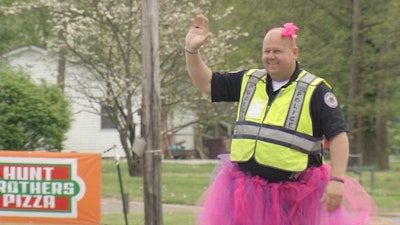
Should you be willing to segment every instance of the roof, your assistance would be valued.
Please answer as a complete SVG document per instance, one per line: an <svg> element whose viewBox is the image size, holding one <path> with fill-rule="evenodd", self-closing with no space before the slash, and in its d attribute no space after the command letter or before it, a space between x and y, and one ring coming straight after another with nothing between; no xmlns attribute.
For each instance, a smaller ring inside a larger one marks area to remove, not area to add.
<svg viewBox="0 0 400 225"><path fill-rule="evenodd" d="M47 50L44 49L40 47L34 46L27 46L19 48L18 48L11 51L1 56L1 58L6 58L17 55L24 52L29 51L33 51L42 54L47 54Z"/></svg>

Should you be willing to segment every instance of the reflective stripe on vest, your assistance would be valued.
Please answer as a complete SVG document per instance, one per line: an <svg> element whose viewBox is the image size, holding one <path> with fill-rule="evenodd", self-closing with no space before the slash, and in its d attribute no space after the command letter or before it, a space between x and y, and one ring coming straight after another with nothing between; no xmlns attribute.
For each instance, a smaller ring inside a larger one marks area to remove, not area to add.
<svg viewBox="0 0 400 225"><path fill-rule="evenodd" d="M293 96L289 110L287 119L285 123L285 128L287 128L291 130L296 130L299 120L301 111L301 107L303 106L305 95L309 85L317 78L314 74L306 73L297 83L294 95Z"/></svg>
<svg viewBox="0 0 400 225"><path fill-rule="evenodd" d="M287 119L285 123L285 127L292 130L296 130L299 121L301 109L303 105L305 94L309 85L317 78L314 74L306 73L297 83L295 92L292 100ZM244 120L250 104L252 97L254 96L256 85L267 73L265 69L261 70L256 70L250 77L246 86L240 109L239 120Z"/></svg>
<svg viewBox="0 0 400 225"><path fill-rule="evenodd" d="M282 129L279 129L279 127L270 126L266 125L260 128L259 124L248 122L249 123L244 122L235 124L235 138L245 137L251 139L255 139L263 141L266 141L284 146L289 147L295 150L308 154L315 154L320 153L322 144L323 142L320 138L316 138L298 133L295 136L292 132L289 133Z"/></svg>
<svg viewBox="0 0 400 225"><path fill-rule="evenodd" d="M310 99L315 88L323 79L317 77L304 71L300 73L298 78L293 83L286 87L281 89L274 101L271 106L267 105L269 99L265 92L266 85L264 77L266 74L266 70L250 70L243 79L242 88L241 99L231 147L231 159L234 161L246 161L254 155L256 161L261 164L289 171L303 171L307 166L308 154L316 154L321 152L322 138L312 137L312 123L309 110ZM258 82L262 79L262 83Z"/></svg>
<svg viewBox="0 0 400 225"><path fill-rule="evenodd" d="M256 87L256 85L267 73L265 69L261 70L252 70L254 71L250 77L247 83L242 102L240 109L239 120L243 120L245 119L245 115L248 109L251 100L254 95ZM253 72L251 71L247 72L249 73Z"/></svg>

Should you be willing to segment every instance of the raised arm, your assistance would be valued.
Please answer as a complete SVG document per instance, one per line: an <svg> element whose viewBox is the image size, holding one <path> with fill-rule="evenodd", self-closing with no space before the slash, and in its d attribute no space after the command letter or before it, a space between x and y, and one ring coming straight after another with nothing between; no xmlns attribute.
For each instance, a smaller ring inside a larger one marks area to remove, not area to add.
<svg viewBox="0 0 400 225"><path fill-rule="evenodd" d="M197 15L195 19L192 22L188 33L185 40L185 54L187 70L192 81L197 88L201 91L207 94L211 94L211 87L212 71L204 61L201 56L199 49L207 40L212 34L209 32L208 25L208 18L203 15Z"/></svg>

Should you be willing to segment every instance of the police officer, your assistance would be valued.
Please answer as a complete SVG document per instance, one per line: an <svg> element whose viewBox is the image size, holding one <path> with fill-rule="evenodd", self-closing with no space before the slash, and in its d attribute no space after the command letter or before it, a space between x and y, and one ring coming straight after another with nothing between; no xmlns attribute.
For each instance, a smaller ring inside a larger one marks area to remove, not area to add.
<svg viewBox="0 0 400 225"><path fill-rule="evenodd" d="M272 185L281 185L280 188L290 185L296 190L303 188L302 184L315 185L308 177L326 181L317 202L310 204L317 207L324 203L327 212L334 212L339 208L345 193L346 170L349 154L348 130L336 98L331 87L325 80L302 69L298 62L299 51L296 42L298 28L292 23L287 23L284 27L270 29L263 40L262 55L263 69L244 70L239 72L223 73L212 71L203 60L199 51L201 46L212 36L208 29L208 19L203 15L198 15L192 22L185 40L185 53L187 70L195 86L201 91L210 95L213 102L228 101L238 101L239 103L235 128L232 140L229 163L236 165L241 174L229 179L237 186L233 189L246 189L245 193L253 192L254 186L238 187L250 182L257 183L260 178L265 182L262 186L264 192L270 194L259 198L264 199L274 198L282 193L270 191ZM213 207L218 204L216 199L221 193L211 193L209 200L215 204L206 204L206 208L203 213L203 224L214 224L209 221L218 221L218 215L212 213L215 209L207 210L207 207ZM323 135L330 141L331 166L324 165L322 161L322 151ZM220 178L220 182L216 179L213 187L226 185L228 189L233 185L220 183L229 180ZM241 212L236 212L232 208L230 217L219 220L239 220L236 214ZM280 224L280 218L270 215L268 220L274 224ZM253 205L252 200L239 199L235 202L246 202L244 205ZM321 224L315 219L302 218L303 221L313 221L307 224ZM268 208L281 208L274 202L270 202ZM295 200L298 196L288 197L287 201L300 202ZM246 220L241 224L252 223L256 224L253 219ZM292 207L307 207L304 202ZM229 172L236 174L234 165ZM245 183L237 179L248 179ZM292 220L300 220L295 215ZM279 209L270 209L275 212Z"/></svg>

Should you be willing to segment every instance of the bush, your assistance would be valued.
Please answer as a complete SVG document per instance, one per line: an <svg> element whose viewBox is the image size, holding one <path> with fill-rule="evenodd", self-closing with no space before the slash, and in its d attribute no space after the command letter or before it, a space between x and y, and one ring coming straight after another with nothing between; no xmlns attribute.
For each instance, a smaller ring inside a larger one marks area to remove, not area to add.
<svg viewBox="0 0 400 225"><path fill-rule="evenodd" d="M16 72L3 67L0 73L0 149L11 150L34 150L38 149L47 150L62 150L62 143L65 139L65 135L70 126L72 115L69 102L65 99L61 90L55 85L49 84L42 80L40 84L33 82L29 75L22 71Z"/></svg>

